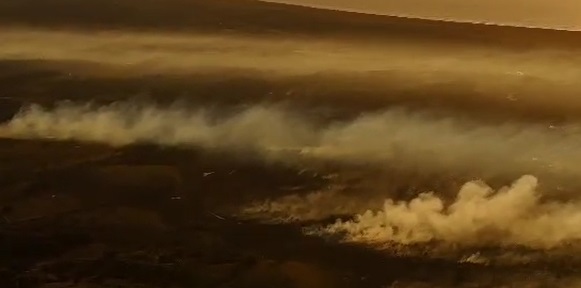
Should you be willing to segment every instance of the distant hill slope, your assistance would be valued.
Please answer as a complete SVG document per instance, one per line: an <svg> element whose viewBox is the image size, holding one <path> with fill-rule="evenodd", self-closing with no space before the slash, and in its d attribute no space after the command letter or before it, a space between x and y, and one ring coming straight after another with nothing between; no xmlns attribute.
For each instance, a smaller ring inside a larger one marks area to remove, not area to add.
<svg viewBox="0 0 581 288"><path fill-rule="evenodd" d="M464 44L490 45L526 49L536 47L581 48L581 32L561 31L545 29L500 26L415 19L353 13L247 0L1 0L0 5L0 24L4 26L10 25L58 28L93 29L128 29L196 32L217 32L280 35L288 34L323 37L373 38L379 40L401 39L406 40L458 42Z"/></svg>

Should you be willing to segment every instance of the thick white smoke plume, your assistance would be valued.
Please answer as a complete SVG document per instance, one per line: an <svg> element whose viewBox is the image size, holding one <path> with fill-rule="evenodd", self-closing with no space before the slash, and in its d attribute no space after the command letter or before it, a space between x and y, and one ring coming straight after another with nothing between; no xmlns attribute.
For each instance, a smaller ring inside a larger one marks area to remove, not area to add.
<svg viewBox="0 0 581 288"><path fill-rule="evenodd" d="M0 136L14 138L36 138L100 142L112 145L126 145L136 143L148 143L170 146L193 146L211 149L223 149L233 152L250 149L263 153L265 157L280 160L301 156L317 159L397 166L404 168L420 168L424 171L471 171L484 178L495 176L515 177L525 174L535 175L544 181L567 180L571 183L581 175L581 135L575 127L551 127L522 123L509 123L499 126L490 126L468 123L452 118L437 118L424 113L394 109L379 113L363 115L350 121L316 124L302 114L289 112L281 108L265 106L255 106L234 114L219 117L202 109L161 108L128 103L96 107L89 105L60 105L53 109L32 106L23 110L10 121L0 126Z"/></svg>
<svg viewBox="0 0 581 288"><path fill-rule="evenodd" d="M408 202L385 201L383 210L366 212L357 216L353 221L339 222L321 229L317 233L345 233L345 240L375 244L401 243L406 244L436 241L465 245L521 245L533 248L551 248L581 240L581 203L573 203L541 202L540 195L537 190L537 179L532 176L523 176L508 187L495 191L484 183L478 182L468 182L462 187L453 203L448 205L433 193L425 193Z"/></svg>
<svg viewBox="0 0 581 288"><path fill-rule="evenodd" d="M540 249L548 249L581 241L581 202L559 202L542 200L538 187L537 177L526 175L515 181L511 186L502 188L496 191L481 181L467 182L460 190L452 203L447 203L433 192L425 193L410 201L396 201L389 199L384 201L383 209L370 207L381 207L381 199L366 199L365 194L359 197L347 196L336 191L317 192L303 196L293 195L248 206L243 211L248 217L263 219L267 221L290 221L323 220L329 217L359 211L363 211L348 222L339 220L333 224L322 227L312 227L306 230L308 234L319 235L340 235L344 241L368 244L383 247L390 247L394 244L441 243L464 246L521 246ZM371 210L362 210L362 206L366 201Z"/></svg>

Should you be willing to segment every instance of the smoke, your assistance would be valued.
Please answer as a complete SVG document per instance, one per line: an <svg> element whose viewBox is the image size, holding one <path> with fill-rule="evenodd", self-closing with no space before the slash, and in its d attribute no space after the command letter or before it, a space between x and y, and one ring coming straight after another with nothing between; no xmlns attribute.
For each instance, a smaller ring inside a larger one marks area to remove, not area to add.
<svg viewBox="0 0 581 288"><path fill-rule="evenodd" d="M496 49L455 46L448 43L427 43L390 40L386 43L378 41L357 41L345 39L316 39L293 37L259 37L255 36L169 33L101 32L89 35L77 32L17 29L0 29L2 44L0 48L0 59L11 60L77 61L110 65L114 67L133 68L132 73L146 73L207 71L211 69L228 69L260 71L282 75L308 75L328 71L348 73L361 72L393 71L406 76L416 83L463 78L467 75L477 76L494 75L511 78L511 74L521 72L528 76L573 85L577 84L581 59L577 52L560 50L514 51Z"/></svg>
<svg viewBox="0 0 581 288"><path fill-rule="evenodd" d="M400 243L404 244L421 243L436 241L465 245L520 245L533 248L551 248L581 240L581 203L542 202L540 194L537 190L537 178L528 175L520 178L509 187L505 187L496 191L483 183L475 181L466 183L460 190L454 202L448 205L433 193L425 193L408 202L396 202L392 200L386 200L383 209L375 212L370 211L357 215L354 220L343 222L339 220L334 224L318 230L319 234L345 234L345 240L350 241L377 244Z"/></svg>
<svg viewBox="0 0 581 288"><path fill-rule="evenodd" d="M7 137L89 141L109 144L115 146L121 146L139 143L147 143L168 146L193 145L208 148L227 147L231 149L259 147L265 148L308 143L308 139L313 136L312 131L305 126L307 123L296 121L281 110L272 110L265 107L253 107L229 118L216 120L212 113L203 109L190 111L174 107L165 109L153 106L124 103L113 104L105 106L65 104L58 105L54 110L48 110L35 104L24 109L2 128L2 133Z"/></svg>
<svg viewBox="0 0 581 288"><path fill-rule="evenodd" d="M4 60L42 60L51 69L62 66L63 75L82 77L97 75L104 77L139 77L145 75L186 75L207 73L225 77L217 80L226 83L233 76L255 77L275 83L281 80L293 82L293 97L311 98L335 91L365 91L357 97L369 97L369 91L382 96L364 99L370 101L388 103L403 101L421 105L437 103L445 106L469 103L481 110L514 110L539 111L538 115L550 111L556 115L577 115L581 105L577 96L581 91L578 79L581 74L581 53L572 50L538 49L523 51L456 45L444 40L428 42L388 40L316 39L281 35L274 37L239 35L159 33L103 31L89 35L78 32L0 28L0 58ZM295 85L297 79L311 84Z"/></svg>
<svg viewBox="0 0 581 288"><path fill-rule="evenodd" d="M271 223L285 223L298 221L300 222L325 220L331 217L350 215L360 212L362 212L378 203L379 199L370 199L367 197L354 197L341 193L345 187L337 185L333 185L323 190L310 193L306 195L299 195L295 194L284 196L278 199L269 199L252 203L242 208L238 216L247 219L253 219Z"/></svg>
<svg viewBox="0 0 581 288"><path fill-rule="evenodd" d="M11 120L0 126L1 137L87 141L121 146L139 143L149 143L164 146L181 146L223 150L231 153L260 152L264 157L278 161L289 161L301 156L305 159L326 160L369 165L394 165L401 168L420 168L424 171L472 171L484 177L532 174L559 183L572 183L577 187L581 168L577 165L581 159L581 137L574 125L563 127L549 127L527 123L509 123L499 126L487 126L480 123L461 121L451 116L442 118L425 112L392 109L379 113L365 114L353 119L339 122L316 121L302 113L292 112L281 106L255 106L231 112L158 106L121 103L102 106L65 103L50 109L35 105L23 109ZM369 243L419 243L435 241L468 245L484 243L549 248L577 240L581 237L581 205L573 201L565 203L552 201L549 193L541 196L536 177L524 175L512 185L497 191L478 181L466 183L460 190L455 200L449 205L435 193L425 193L408 202L385 201L382 210L379 199L358 195L358 199L344 195L339 188L319 192L305 197L293 196L249 206L243 213L282 221L323 219L331 216L361 213L353 220L319 228L316 233L345 235L345 240Z"/></svg>
<svg viewBox="0 0 581 288"><path fill-rule="evenodd" d="M327 160L378 165L390 165L405 169L417 169L446 172L471 171L484 178L500 176L513 177L524 174L536 175L546 182L576 184L581 171L581 135L575 125L559 127L538 125L529 123L508 123L498 126L489 126L448 117L433 116L428 113L395 108L379 113L364 114L348 121L334 122L316 121L302 113L289 111L280 106L254 106L226 115L200 108L190 109L175 106L165 108L149 105L139 105L132 103L121 103L102 106L69 104L65 103L50 109L35 105L23 109L10 121L0 126L0 136L12 138L25 138L88 141L120 146L138 143L148 143L166 146L193 146L208 149L223 149L234 153L251 150L259 152L269 159L284 161L295 158Z"/></svg>
<svg viewBox="0 0 581 288"><path fill-rule="evenodd" d="M293 195L248 206L242 210L248 216L269 221L291 221L324 220L328 217L363 211L348 221L337 220L334 224L323 226L316 226L306 229L307 234L323 236L328 235L340 235L343 241L367 244L382 247L391 247L395 244L443 243L468 247L495 246L521 246L537 249L550 249L569 244L575 243L581 239L581 202L560 202L543 200L538 188L538 179L527 174L515 181L512 185L495 190L480 181L467 182L459 191L455 199L449 204L433 192L423 193L409 201L384 200L382 208L366 211L361 207L367 202L368 207L381 207L381 201L361 195L357 197L347 196L336 191L316 192L303 196Z"/></svg>

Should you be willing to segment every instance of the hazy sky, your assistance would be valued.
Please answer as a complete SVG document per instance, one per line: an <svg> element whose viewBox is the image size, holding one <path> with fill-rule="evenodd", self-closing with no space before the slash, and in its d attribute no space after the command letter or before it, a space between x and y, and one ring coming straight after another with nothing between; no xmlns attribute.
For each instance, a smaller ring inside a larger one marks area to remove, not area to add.
<svg viewBox="0 0 581 288"><path fill-rule="evenodd" d="M576 29L581 29L581 0L272 0L272 2L282 2L338 9L352 10L362 12L381 14L400 15L430 18L443 18L464 21L490 22L494 23L531 26L547 26L555 28Z"/></svg>

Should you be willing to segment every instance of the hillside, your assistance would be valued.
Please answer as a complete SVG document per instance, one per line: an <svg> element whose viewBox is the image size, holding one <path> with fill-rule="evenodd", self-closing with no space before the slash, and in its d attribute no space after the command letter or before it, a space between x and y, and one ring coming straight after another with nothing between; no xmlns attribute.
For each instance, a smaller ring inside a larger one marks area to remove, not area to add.
<svg viewBox="0 0 581 288"><path fill-rule="evenodd" d="M380 40L389 40L393 39L447 41L469 44L501 46L521 48L548 47L567 48L581 48L581 39L579 32L549 30L545 29L499 26L414 19L334 11L249 0L140 0L89 0L85 1L73 0L5 0L0 2L0 23L4 25L29 26L50 28L158 30L167 31L245 33L275 35L289 34L318 37L374 38Z"/></svg>

